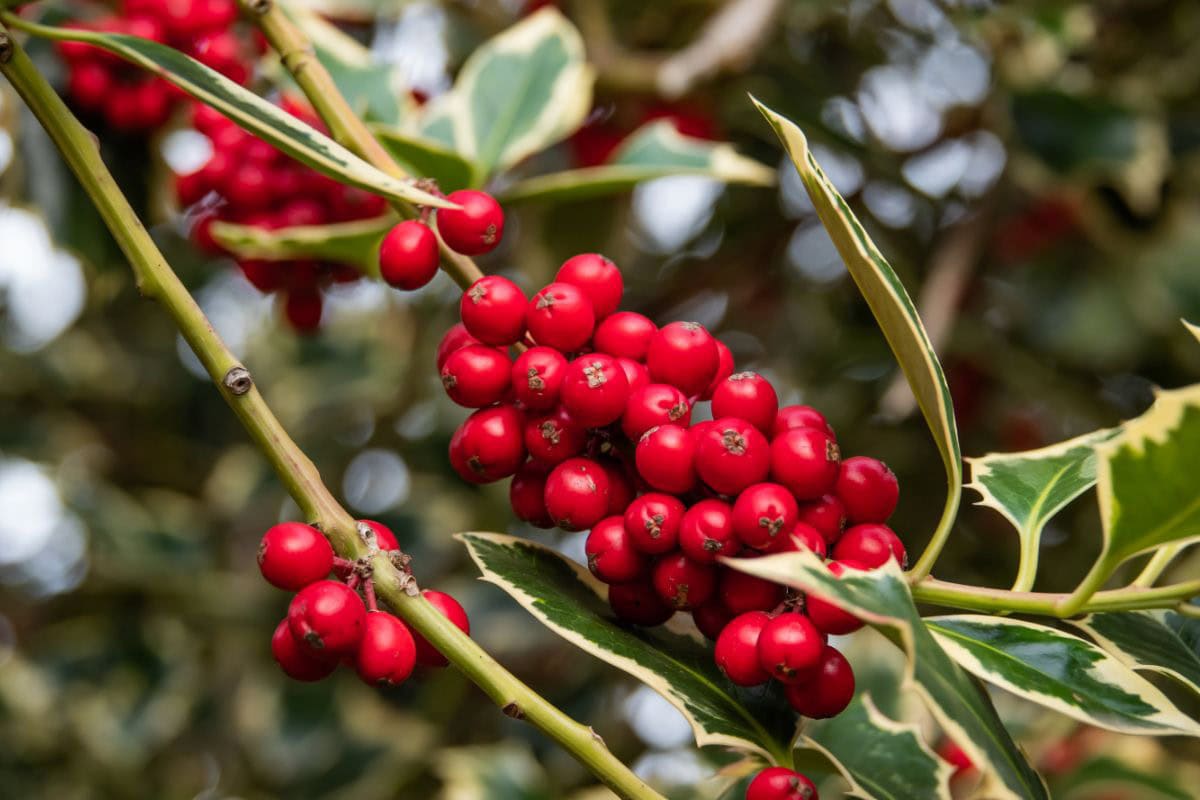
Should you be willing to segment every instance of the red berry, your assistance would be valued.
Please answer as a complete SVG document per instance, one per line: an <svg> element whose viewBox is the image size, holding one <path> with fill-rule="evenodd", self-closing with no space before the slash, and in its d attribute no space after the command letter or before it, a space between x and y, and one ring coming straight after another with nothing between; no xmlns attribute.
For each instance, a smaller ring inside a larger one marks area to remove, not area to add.
<svg viewBox="0 0 1200 800"><path fill-rule="evenodd" d="M432 606L465 634L470 635L470 624L466 611L453 597L445 593L433 590L423 590L422 595ZM416 652L416 663L426 667L444 667L450 662L422 636L417 631L412 631Z"/></svg>
<svg viewBox="0 0 1200 800"><path fill-rule="evenodd" d="M816 500L799 504L799 520L813 527L820 533L828 545L832 546L842 534L846 521L844 508L841 502L835 495L827 494Z"/></svg>
<svg viewBox="0 0 1200 800"><path fill-rule="evenodd" d="M519 287L509 279L496 275L490 275L479 279L464 293L460 302L460 316L467 330L481 342L492 345L506 346L518 342L525 333L525 318L528 301Z"/></svg>
<svg viewBox="0 0 1200 800"><path fill-rule="evenodd" d="M551 283L540 291L529 301L526 317L526 322L529 332L538 344L554 348L562 352L577 352L591 339L595 323L595 315L590 301L581 289L568 283Z"/></svg>
<svg viewBox="0 0 1200 800"><path fill-rule="evenodd" d="M300 590L291 602L288 612L288 625L293 637L311 651L332 657L347 655L354 651L361 637L367 611L361 599L351 588L332 580L323 580L311 584Z"/></svg>
<svg viewBox="0 0 1200 800"><path fill-rule="evenodd" d="M623 281L619 268L610 260L600 254L581 254L568 259L560 268L555 279L558 282L574 285L583 291L593 307L596 320L601 320L613 313L619 305L623 291Z"/></svg>
<svg viewBox="0 0 1200 800"><path fill-rule="evenodd" d="M382 551L399 550L399 543L393 531L388 527L377 521L364 519L357 521L370 527L375 537L377 547Z"/></svg>
<svg viewBox="0 0 1200 800"><path fill-rule="evenodd" d="M847 516L851 523L883 523L891 516L898 502L899 488L896 477L886 464L874 458L855 456L842 462L836 485L836 492L845 507Z"/></svg>
<svg viewBox="0 0 1200 800"><path fill-rule="evenodd" d="M575 420L585 427L602 427L620 418L626 407L630 392L628 381L624 371L613 357L598 353L581 356L568 364L564 376L561 391L562 404Z"/></svg>
<svg viewBox="0 0 1200 800"><path fill-rule="evenodd" d="M745 800L818 800L818 792L813 783L804 775L784 767L770 767L759 772L748 786Z"/></svg>
<svg viewBox="0 0 1200 800"><path fill-rule="evenodd" d="M477 410L460 425L450 442L449 453L451 465L464 480L474 483L489 483L514 474L526 456L523 436L524 418L520 411L513 406L504 405Z"/></svg>
<svg viewBox="0 0 1200 800"><path fill-rule="evenodd" d="M614 458L602 458L599 462L604 469L609 481L609 501L607 511L608 515L622 516L634 499L636 491L627 469L624 463Z"/></svg>
<svg viewBox="0 0 1200 800"><path fill-rule="evenodd" d="M498 402L505 397L511 386L512 365L507 355L495 348L482 345L469 345L458 350L449 356L441 370L441 382L448 396L457 404L469 408L482 408Z"/></svg>
<svg viewBox="0 0 1200 800"><path fill-rule="evenodd" d="M258 550L258 563L263 577L272 585L282 589L295 591L326 577L332 571L334 554L328 540L316 529L308 525L295 522L286 522L275 525L264 534Z"/></svg>
<svg viewBox="0 0 1200 800"><path fill-rule="evenodd" d="M679 546L685 555L698 563L714 563L719 556L735 556L742 546L733 531L731 505L719 500L707 499L696 503L684 513L679 533Z"/></svg>
<svg viewBox="0 0 1200 800"><path fill-rule="evenodd" d="M867 523L849 527L834 546L833 555L836 560L856 562L869 569L873 569L883 566L890 558L894 558L901 567L907 567L907 558L904 546L898 536L885 524Z"/></svg>
<svg viewBox="0 0 1200 800"><path fill-rule="evenodd" d="M644 387L649 385L650 381L648 369L641 363L626 357L615 357L618 363L625 373L630 387L631 393Z"/></svg>
<svg viewBox="0 0 1200 800"><path fill-rule="evenodd" d="M355 668L360 678L369 685L397 685L407 679L415 666L416 650L413 637L409 629L402 621L390 614L379 610L367 613L362 636L355 658Z"/></svg>
<svg viewBox="0 0 1200 800"><path fill-rule="evenodd" d="M651 383L631 393L622 418L622 429L631 440L636 441L649 429L663 424L676 424L685 428L689 425L691 417L691 405L686 395L674 386Z"/></svg>
<svg viewBox="0 0 1200 800"><path fill-rule="evenodd" d="M936 752L940 758L950 764L954 772L952 780L974 769L974 764L969 754L958 744L948 737L944 737L937 745Z"/></svg>
<svg viewBox="0 0 1200 800"><path fill-rule="evenodd" d="M481 191L469 190L460 190L452 193L446 198L449 202L459 205L460 209L439 208L436 215L438 230L447 245L456 252L471 256L484 254L494 249L502 238L504 226L504 213L493 197Z"/></svg>
<svg viewBox="0 0 1200 800"><path fill-rule="evenodd" d="M547 471L545 466L535 461L528 461L520 467L511 480L509 494L511 507L516 517L536 527L546 529L554 527L554 523L545 507L544 492Z"/></svg>
<svg viewBox="0 0 1200 800"><path fill-rule="evenodd" d="M646 317L635 312L621 311L604 318L596 328L593 339L593 345L596 350L616 357L624 357L639 361L644 361L652 339L658 330L656 325Z"/></svg>
<svg viewBox="0 0 1200 800"><path fill-rule="evenodd" d="M770 447L765 437L752 425L744 420L731 417L720 418L698 438L696 446L695 466L700 479L718 493L732 496L753 484L763 481L767 476L770 459Z"/></svg>
<svg viewBox="0 0 1200 800"><path fill-rule="evenodd" d="M545 494L546 509L559 528L570 531L587 530L607 515L610 486L607 474L601 465L587 458L571 458L561 463L552 470L546 481Z"/></svg>
<svg viewBox="0 0 1200 800"><path fill-rule="evenodd" d="M837 443L828 433L809 428L787 430L771 442L770 465L772 479L785 486L800 500L810 500L815 499L832 490L837 480L840 456Z"/></svg>
<svg viewBox="0 0 1200 800"><path fill-rule="evenodd" d="M311 333L317 329L321 321L323 304L322 296L320 290L314 288L310 289L301 289L290 291L285 298L284 309L285 317L293 329L300 333Z"/></svg>
<svg viewBox="0 0 1200 800"><path fill-rule="evenodd" d="M468 332L465 326L461 323L456 323L444 334L437 349L436 358L436 363L439 373L450 355L462 348L470 345L481 344L481 342Z"/></svg>
<svg viewBox="0 0 1200 800"><path fill-rule="evenodd" d="M680 494L690 491L697 481L694 463L695 453L695 442L685 428L672 424L666 424L650 429L639 439L635 454L636 466L641 477L651 486L662 491Z"/></svg>
<svg viewBox="0 0 1200 800"><path fill-rule="evenodd" d="M784 487L774 483L760 483L751 486L742 492L734 503L733 518L734 529L740 540L748 546L761 550L770 549L778 536L790 531L798 520L798 507L795 499Z"/></svg>
<svg viewBox="0 0 1200 800"><path fill-rule="evenodd" d="M714 594L716 583L716 571L713 566L692 561L682 554L672 554L663 557L656 562L653 573L653 582L656 590L661 598L676 609L687 610L706 603Z"/></svg>
<svg viewBox="0 0 1200 800"><path fill-rule="evenodd" d="M811 551L823 559L827 556L828 547L823 537L817 529L803 522L796 522L786 537L779 537L774 548L769 551L773 553Z"/></svg>
<svg viewBox="0 0 1200 800"><path fill-rule="evenodd" d="M717 638L714 651L714 657L718 667L730 681L739 686L756 686L766 683L771 675L761 667L757 651L758 639L763 629L770 620L769 614L762 611L750 611L736 616L726 625Z"/></svg>
<svg viewBox="0 0 1200 800"><path fill-rule="evenodd" d="M762 629L757 646L760 663L775 679L785 683L795 683L804 679L817 667L826 639L807 617L800 613L788 612L774 617Z"/></svg>
<svg viewBox="0 0 1200 800"><path fill-rule="evenodd" d="M735 366L733 355L727 346L719 340L715 340L718 352L718 367L709 384L700 397L706 400L711 400L718 386L733 374Z"/></svg>
<svg viewBox="0 0 1200 800"><path fill-rule="evenodd" d="M585 548L589 570L600 580L609 584L630 582L642 576L646 569L647 563L643 555L635 548L620 516L610 516L595 524L586 539Z"/></svg>
<svg viewBox="0 0 1200 800"><path fill-rule="evenodd" d="M668 553L676 549L680 528L685 512L684 504L672 495L652 492L643 495L632 501L624 513L624 524L633 546L643 553L657 555Z"/></svg>
<svg viewBox="0 0 1200 800"><path fill-rule="evenodd" d="M718 384L712 396L712 411L714 418L734 417L747 421L764 434L770 436L778 408L778 399L775 390L769 382L759 374L752 372L740 372L730 376Z"/></svg>
<svg viewBox="0 0 1200 800"><path fill-rule="evenodd" d="M784 432L796 428L811 428L824 431L832 436L834 432L824 416L818 411L810 406L800 405L781 407L775 417L771 432L772 439Z"/></svg>
<svg viewBox="0 0 1200 800"><path fill-rule="evenodd" d="M289 628L288 620L284 619L275 628L271 642L272 654L284 673L294 680L305 682L318 681L328 676L336 669L338 662L336 658L321 658L295 640Z"/></svg>
<svg viewBox="0 0 1200 800"><path fill-rule="evenodd" d="M707 639L715 641L733 616L724 606L718 598L713 597L703 604L692 609L693 620L700 631Z"/></svg>
<svg viewBox="0 0 1200 800"><path fill-rule="evenodd" d="M428 226L414 220L406 220L399 223L384 236L379 248L379 267L381 278L392 286L404 290L415 290L428 284L436 274L439 263L439 250L436 236Z"/></svg>
<svg viewBox="0 0 1200 800"><path fill-rule="evenodd" d="M833 603L809 594L806 598L806 612L815 626L825 634L834 635L846 635L863 627L863 622ZM848 562L831 561L827 563L827 568L839 579L846 570L856 568Z"/></svg>
<svg viewBox="0 0 1200 800"><path fill-rule="evenodd" d="M653 337L647 352L646 361L653 382L674 385L689 396L698 395L709 386L719 366L719 353L716 341L703 326L693 322L673 322L660 329Z"/></svg>
<svg viewBox="0 0 1200 800"><path fill-rule="evenodd" d="M724 606L733 614L739 614L751 611L770 611L776 608L784 598L785 590L783 586L756 576L731 569L723 569L719 579L719 595Z"/></svg>
<svg viewBox="0 0 1200 800"><path fill-rule="evenodd" d="M523 435L525 445L531 458L547 466L553 466L584 451L587 441L587 432L564 409L560 408L550 413L530 418L525 423Z"/></svg>
<svg viewBox="0 0 1200 800"><path fill-rule="evenodd" d="M532 347L517 357L511 368L511 382L516 397L527 409L537 411L548 411L558 404L560 392L567 366L567 359L558 351L549 347Z"/></svg>
<svg viewBox="0 0 1200 800"><path fill-rule="evenodd" d="M646 627L658 626L669 620L676 610L661 599L650 582L643 580L613 585L608 589L608 602L618 619L633 624Z"/></svg>
<svg viewBox="0 0 1200 800"><path fill-rule="evenodd" d="M825 645L816 668L805 681L786 686L786 698L795 711L806 717L821 719L836 716L848 706L854 695L855 683L854 673L849 663L835 647Z"/></svg>

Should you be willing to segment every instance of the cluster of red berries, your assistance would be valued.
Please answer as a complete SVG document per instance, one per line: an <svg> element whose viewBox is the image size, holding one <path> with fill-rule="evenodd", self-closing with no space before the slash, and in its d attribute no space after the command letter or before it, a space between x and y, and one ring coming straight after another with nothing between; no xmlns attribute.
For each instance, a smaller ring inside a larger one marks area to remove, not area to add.
<svg viewBox="0 0 1200 800"><path fill-rule="evenodd" d="M239 12L235 0L122 0L117 14L74 24L75 28L137 36L168 45L189 55L239 84L249 79L253 53L250 40L239 37L233 30ZM106 51L78 42L60 42L59 48L68 68L68 95L80 109L102 116L110 128L129 133L144 133L162 126L184 94L170 84Z"/></svg>
<svg viewBox="0 0 1200 800"><path fill-rule="evenodd" d="M416 666L443 667L448 661L420 635L395 616L378 609L371 577L350 561L336 557L327 539L317 529L301 523L289 522L273 526L264 534L257 557L263 578L278 588L297 592L289 606L287 617L277 625L270 643L275 660L289 677L304 682L321 680L331 674L341 662L353 666L363 681L373 686L398 684L407 679ZM469 622L463 607L448 594L427 590L422 596L460 629L469 634ZM359 525L369 527L380 551L398 550L398 543L392 531L380 523L363 519ZM335 573L341 580L329 579Z"/></svg>
<svg viewBox="0 0 1200 800"><path fill-rule="evenodd" d="M877 568L891 558L905 562L904 546L886 523L899 500L897 479L884 463L868 457L841 458L835 435L822 414L807 406L780 407L773 385L755 372L735 373L729 350L698 323L674 322L660 328L641 314L616 311L624 288L620 270L605 257L588 253L567 260L552 283L528 299L513 282L498 276L483 277L462 296L461 321L443 338L437 359L443 385L452 401L475 410L459 427L450 443L450 463L465 480L482 484L511 476L510 499L515 516L539 527L587 531L586 551L591 572L609 586L609 604L620 619L646 627L664 623L677 611L690 611L700 631L715 642L715 662L732 682L745 687L780 680L792 707L803 716L821 718L839 714L853 696L854 675L847 661L826 637L855 631L862 623L834 605L726 567L718 559L808 549L829 561L830 571ZM691 422L693 407L700 399L711 400L713 420Z"/></svg>
<svg viewBox="0 0 1200 800"><path fill-rule="evenodd" d="M461 207L456 209L439 209L436 213L437 228L449 249L468 256L481 255L493 250L502 240L505 216L498 202L487 193L474 190L458 190L445 199ZM379 276L393 287L411 291L425 286L435 276L439 263L438 238L424 220L407 220L399 223L384 236L379 249Z"/></svg>
<svg viewBox="0 0 1200 800"><path fill-rule="evenodd" d="M212 156L197 171L177 177L176 192L181 205L194 208L193 240L210 254L222 251L211 235L210 225L218 220L267 229L350 221L380 216L386 212L386 204L380 197L320 174L244 130L210 107L198 104L193 107L193 126L212 141ZM322 288L330 284L358 280L362 274L352 265L314 260L274 260L238 259L238 266L251 284L264 293L283 292L285 317L295 330L309 332L319 326L323 305ZM324 130L324 125L308 106L286 95L279 104L284 110L314 128Z"/></svg>

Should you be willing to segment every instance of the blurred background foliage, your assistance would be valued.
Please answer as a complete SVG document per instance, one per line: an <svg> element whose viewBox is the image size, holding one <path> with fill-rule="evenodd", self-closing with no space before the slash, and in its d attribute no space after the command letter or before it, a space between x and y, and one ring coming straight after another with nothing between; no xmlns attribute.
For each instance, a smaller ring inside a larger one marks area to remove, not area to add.
<svg viewBox="0 0 1200 800"><path fill-rule="evenodd" d="M646 118L669 117L687 134L731 140L742 153L781 168L779 190L723 186L695 176L646 182L626 197L512 208L504 246L481 263L536 288L573 252L602 250L625 268L628 309L703 322L731 347L740 365L769 374L789 401L811 403L829 415L847 452L879 455L900 475L904 495L894 524L917 552L940 512L944 478L934 449L897 376L888 349L747 91L801 124L818 158L913 292L948 368L966 454L1037 447L1133 416L1148 407L1154 388L1200 381L1200 349L1177 320L1200 318L1200 5L1165 1L1080 3L890 0L752 2L587 0L561 5L582 31L599 76L591 123L567 143L538 155L538 172L592 163ZM126 264L42 132L6 86L0 101L0 723L0 797L554 798L603 796L579 766L525 726L499 715L479 692L450 670L379 694L345 673L315 687L288 683L272 664L267 641L288 600L258 579L253 554L263 529L298 512L199 369L161 309L138 298ZM513 530L582 553L582 536L538 533L511 524L505 486L468 487L455 478L444 457L450 433L464 415L439 390L432 349L455 317L456 289L445 276L413 295L365 282L336 289L319 336L299 338L235 271L197 255L165 199L172 137L142 142L101 135L106 158L175 267L350 511L394 527L425 585L452 591L470 611L476 638L517 674L602 735L612 749L677 797L715 797L729 781L711 777L729 757L693 751L685 723L663 700L553 636L475 575L452 531ZM529 11L517 0L435 3L312 1L403 73L422 97L442 92L470 50ZM1003 700L1032 754L1064 797L1172 797L1149 777L1187 787L1187 753L1157 741L1115 739ZM967 507L938 573L959 580L1006 586L1016 566L1017 539L995 513ZM1097 514L1087 498L1050 524L1038 589L1070 589L1098 549ZM747 46L713 63L747 7L772 6L770 22ZM661 70L665 56L692 45L701 66L684 87ZM877 640L860 641L855 666L880 658ZM62 75L51 49L31 46L50 76Z"/></svg>

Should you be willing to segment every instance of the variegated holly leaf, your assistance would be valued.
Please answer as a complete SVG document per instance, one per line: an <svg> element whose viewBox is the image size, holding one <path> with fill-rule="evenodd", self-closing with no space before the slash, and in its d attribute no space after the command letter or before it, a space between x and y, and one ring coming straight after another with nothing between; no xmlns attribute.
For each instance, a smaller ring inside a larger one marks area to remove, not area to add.
<svg viewBox="0 0 1200 800"><path fill-rule="evenodd" d="M394 200L436 207L454 206L442 199L418 189L411 183L393 178L359 158L347 149L285 111L181 52L153 41L129 35L49 27L22 21L13 21L13 26L50 39L81 42L96 46L168 81L199 101L216 109L243 128L299 161L336 180Z"/></svg>
<svg viewBox="0 0 1200 800"><path fill-rule="evenodd" d="M1200 736L1200 724L1183 714L1161 691L1110 654L1090 642L1060 630L1035 623L984 615L958 615L930 618L925 623L946 652L972 674L1021 697L1091 725L1123 733L1139 735L1178 735Z"/></svg>
<svg viewBox="0 0 1200 800"><path fill-rule="evenodd" d="M1185 320L1182 320L1183 324L1192 334L1200 342L1200 327Z"/></svg>
<svg viewBox="0 0 1200 800"><path fill-rule="evenodd" d="M436 180L440 189L446 193L480 184L483 179L483 169L441 143L409 134L396 126L372 125L371 130L392 155L410 174Z"/></svg>
<svg viewBox="0 0 1200 800"><path fill-rule="evenodd" d="M839 768L850 787L849 795L874 800L950 800L949 781L953 771L950 765L938 758L925 743L917 725L893 721L877 709L869 694L859 694L847 709L832 719L820 721L803 732L802 743L823 753Z"/></svg>
<svg viewBox="0 0 1200 800"><path fill-rule="evenodd" d="M749 691L736 688L722 676L715 665L710 649L691 637L662 628L650 630L623 625L616 620L605 599L607 589L583 567L544 546L516 537L493 533L463 533L458 535L479 567L484 580L499 586L541 622L571 643L642 681L678 708L690 722L698 745L724 745L760 753L776 762L785 761L797 721L777 689Z"/></svg>
<svg viewBox="0 0 1200 800"><path fill-rule="evenodd" d="M385 215L378 218L341 223L272 229L215 221L211 228L214 239L231 254L239 258L265 260L318 259L353 265L366 275L378 278L378 249L383 236L398 222L394 215Z"/></svg>
<svg viewBox="0 0 1200 800"><path fill-rule="evenodd" d="M933 541L944 541L956 517L962 489L961 453L951 397L943 370L913 302L897 276L868 235L862 225L815 160L803 133L794 123L755 100L756 105L778 135L797 171L818 215L881 328L917 400L943 460L948 482L948 492L942 516ZM918 577L929 573L936 554L931 547L913 567Z"/></svg>
<svg viewBox="0 0 1200 800"><path fill-rule="evenodd" d="M767 187L775 183L776 173L774 169L738 154L729 143L704 140L683 135L668 120L655 120L634 131L605 165L536 176L520 181L502 190L498 196L506 202L526 200L553 201L580 199L627 191L640 182L670 175L702 175L724 182Z"/></svg>
<svg viewBox="0 0 1200 800"><path fill-rule="evenodd" d="M1020 540L1020 567L1013 591L1028 591L1036 576L1041 535L1046 523L1068 504L1093 486L1096 480L1096 458L1094 446L1115 436L1118 429L1102 429L1040 449L1013 453L994 453L965 460L970 464L972 481L966 485L981 495L978 505L990 507L1002 514L1017 530Z"/></svg>
<svg viewBox="0 0 1200 800"><path fill-rule="evenodd" d="M983 688L947 655L921 620L902 572L893 561L874 571L847 571L840 579L834 576L817 556L808 551L749 559L730 559L725 562L732 568L795 588L833 602L867 622L902 648L908 658L901 688L920 697L950 738L959 743L980 770L983 780L981 796L1011 800L1038 800L1048 797L1044 785L1011 738Z"/></svg>
<svg viewBox="0 0 1200 800"><path fill-rule="evenodd" d="M1172 678L1200 695L1200 621L1170 611L1128 611L1094 614L1078 621L1070 622L1093 638L1104 650L1134 670L1155 672Z"/></svg>
<svg viewBox="0 0 1200 800"><path fill-rule="evenodd" d="M483 179L563 139L582 125L591 106L593 71L586 62L582 38L572 24L551 5L535 12L475 50L464 64L451 91L431 101L419 127L421 135L442 144L480 166Z"/></svg>

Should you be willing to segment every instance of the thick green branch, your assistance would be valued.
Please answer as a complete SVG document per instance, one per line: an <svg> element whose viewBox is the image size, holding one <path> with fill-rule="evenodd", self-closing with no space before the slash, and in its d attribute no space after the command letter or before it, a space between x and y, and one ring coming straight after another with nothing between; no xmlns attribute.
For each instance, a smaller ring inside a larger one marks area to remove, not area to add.
<svg viewBox="0 0 1200 800"><path fill-rule="evenodd" d="M964 585L927 578L916 583L911 587L913 596L917 601L946 607L994 613L1008 612L1033 614L1063 618L1080 613L1174 607L1179 602L1200 595L1200 579L1158 588L1129 587L1090 594L1088 600L1075 608L1066 602L1073 596L1068 594L1011 591Z"/></svg>
<svg viewBox="0 0 1200 800"><path fill-rule="evenodd" d="M254 385L250 375L223 343L197 304L164 259L104 165L91 134L77 121L4 27L0 25L0 70L30 107L77 176L132 265L144 294L163 303L233 411L270 461L309 521L322 526L340 556L356 559L367 552L354 521L326 488L316 469L282 427ZM375 574L381 598L512 716L527 719L566 748L620 796L640 800L663 800L612 754L594 733L553 706L496 662L419 595L408 595L406 579L385 557L375 557Z"/></svg>

